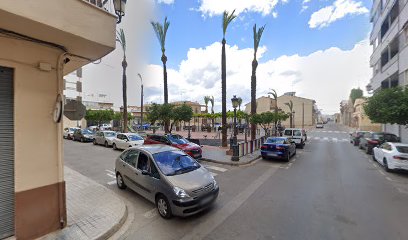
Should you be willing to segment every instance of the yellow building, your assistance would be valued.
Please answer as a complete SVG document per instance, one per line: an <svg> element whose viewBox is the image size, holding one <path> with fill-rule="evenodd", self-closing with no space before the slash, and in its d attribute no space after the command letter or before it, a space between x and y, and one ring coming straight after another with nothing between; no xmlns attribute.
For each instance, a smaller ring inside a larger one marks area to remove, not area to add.
<svg viewBox="0 0 408 240"><path fill-rule="evenodd" d="M269 96L264 96L260 97L256 100L257 104L257 113L269 112L274 112L276 107L286 113L290 113L289 107L285 103L293 102L294 122L294 126L299 128L303 126L313 126L316 122L317 115L315 113L315 100L294 96L294 93L287 93L277 98L277 106L275 100ZM251 104L248 102L245 106L245 112L250 114L251 110ZM290 125L290 119L289 118L281 123L288 128Z"/></svg>
<svg viewBox="0 0 408 240"><path fill-rule="evenodd" d="M354 113L352 114L353 122L353 127L355 127L360 130L367 131L381 131L381 124L372 123L368 116L366 115L363 107L365 102L367 100L363 98L359 98L355 100L354 105Z"/></svg>
<svg viewBox="0 0 408 240"><path fill-rule="evenodd" d="M115 40L116 16L90 2L79 0L66 0L62 1L48 0L24 1L0 0L0 152L0 239L14 235L18 239L32 239L66 226L65 186L63 168L62 126L60 111L63 100L63 76L93 61L97 60L115 49Z"/></svg>

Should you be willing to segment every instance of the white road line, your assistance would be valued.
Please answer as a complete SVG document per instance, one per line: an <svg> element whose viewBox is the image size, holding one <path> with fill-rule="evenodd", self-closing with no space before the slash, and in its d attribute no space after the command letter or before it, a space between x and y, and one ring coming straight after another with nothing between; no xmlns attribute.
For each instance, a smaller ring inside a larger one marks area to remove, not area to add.
<svg viewBox="0 0 408 240"><path fill-rule="evenodd" d="M325 141L329 141L328 137L324 137L323 140Z"/></svg>
<svg viewBox="0 0 408 240"><path fill-rule="evenodd" d="M334 142L337 142L339 140L336 138L332 138L333 143Z"/></svg>
<svg viewBox="0 0 408 240"><path fill-rule="evenodd" d="M390 177L386 177L387 180L389 181L393 181Z"/></svg>
<svg viewBox="0 0 408 240"><path fill-rule="evenodd" d="M152 218L156 216L157 216L157 210L158 209L154 208L150 210L145 213L144 214L143 216L147 218Z"/></svg>
<svg viewBox="0 0 408 240"><path fill-rule="evenodd" d="M116 178L115 175L108 173L107 172L107 176L111 177L112 178Z"/></svg>
<svg viewBox="0 0 408 240"><path fill-rule="evenodd" d="M117 184L116 183L115 179L114 181L111 181L106 184L111 185Z"/></svg>
<svg viewBox="0 0 408 240"><path fill-rule="evenodd" d="M371 164L375 167L376 167L378 166L374 163Z"/></svg>
<svg viewBox="0 0 408 240"><path fill-rule="evenodd" d="M321 139L319 138L321 137L315 137L312 139L317 140Z"/></svg>
<svg viewBox="0 0 408 240"><path fill-rule="evenodd" d="M380 173L381 174L384 176L386 176L385 173L380 170L378 170Z"/></svg>
<svg viewBox="0 0 408 240"><path fill-rule="evenodd" d="M214 177L218 175L217 173L210 172L212 175Z"/></svg>
<svg viewBox="0 0 408 240"><path fill-rule="evenodd" d="M115 172L114 172L110 170L105 170L105 171L114 175L115 175Z"/></svg>
<svg viewBox="0 0 408 240"><path fill-rule="evenodd" d="M228 169L223 168L215 166L207 165L203 165L205 168L215 170L221 172L226 172Z"/></svg>

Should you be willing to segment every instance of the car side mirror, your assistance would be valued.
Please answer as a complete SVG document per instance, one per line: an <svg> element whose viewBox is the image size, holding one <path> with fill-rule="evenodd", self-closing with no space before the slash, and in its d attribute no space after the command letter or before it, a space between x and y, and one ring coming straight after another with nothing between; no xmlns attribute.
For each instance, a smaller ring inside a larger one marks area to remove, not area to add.
<svg viewBox="0 0 408 240"><path fill-rule="evenodd" d="M401 138L399 137L397 137L397 142L401 142Z"/></svg>
<svg viewBox="0 0 408 240"><path fill-rule="evenodd" d="M143 174L141 175L146 175L150 176L150 173L148 171L144 170L143 169L141 173Z"/></svg>

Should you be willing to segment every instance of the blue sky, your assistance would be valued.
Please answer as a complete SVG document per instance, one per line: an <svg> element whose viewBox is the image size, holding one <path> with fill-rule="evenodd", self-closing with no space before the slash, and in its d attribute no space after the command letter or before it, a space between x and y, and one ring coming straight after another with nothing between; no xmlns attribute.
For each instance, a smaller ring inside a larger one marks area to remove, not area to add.
<svg viewBox="0 0 408 240"><path fill-rule="evenodd" d="M253 56L253 43L252 28L255 23L259 26L266 24L258 53L257 86L257 97L265 96L272 87L281 95L289 91L295 91L297 96L314 99L323 112L332 114L339 111L339 101L348 98L351 89L357 87L365 88L372 75L369 60L372 50L368 38L371 27L368 16L372 1L348 0L212 0L140 0L128 1L126 14L118 28L123 28L127 37L128 85L128 104L133 105L140 105L140 80L137 74L142 74L145 88L145 103L163 103L163 77L160 46L150 23L153 19L162 23L166 15L170 23L166 41L169 93L169 101L189 100L203 103L204 96L209 95L215 97L215 111L221 111L221 67L222 11L237 9L238 17L230 25L227 32L227 99L235 95L242 97L244 104L250 101L250 86L251 64ZM118 109L122 104L121 87L122 70L121 66L122 50L118 44L114 51L102 59L102 63L98 65L87 65L84 69L84 99L93 94L106 94Z"/></svg>

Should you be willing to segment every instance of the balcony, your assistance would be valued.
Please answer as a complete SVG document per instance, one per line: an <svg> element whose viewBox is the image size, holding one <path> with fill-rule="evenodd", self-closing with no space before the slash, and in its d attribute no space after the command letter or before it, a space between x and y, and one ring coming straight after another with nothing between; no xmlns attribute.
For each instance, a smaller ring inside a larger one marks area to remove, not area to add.
<svg viewBox="0 0 408 240"><path fill-rule="evenodd" d="M62 1L48 0L14 1L16 0L0 0L0 28L9 31L32 38L48 42L62 46L70 53L92 60L96 60L106 55L115 49L115 42L116 16L112 14L113 8L112 4L104 5L98 0L66 0ZM64 66L64 75L90 62L85 61L71 61Z"/></svg>

